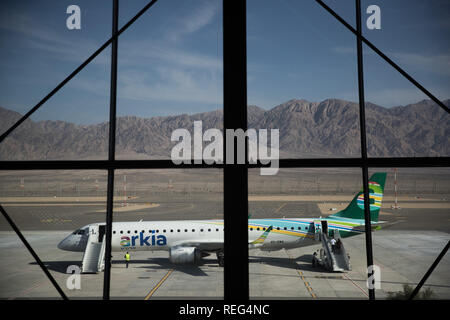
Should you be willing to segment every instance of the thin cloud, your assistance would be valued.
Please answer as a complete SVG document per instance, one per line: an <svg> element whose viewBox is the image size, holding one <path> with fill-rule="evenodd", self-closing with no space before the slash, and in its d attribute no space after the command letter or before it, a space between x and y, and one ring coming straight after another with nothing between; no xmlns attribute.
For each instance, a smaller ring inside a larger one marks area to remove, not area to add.
<svg viewBox="0 0 450 320"><path fill-rule="evenodd" d="M21 34L19 40L27 49L41 51L46 53L48 58L59 60L61 61L82 62L100 46L94 41L85 38L75 42L70 40L65 36L60 33L56 32L51 28L42 23L42 21L37 21L26 14L10 12L3 14L0 20L0 29L10 32ZM103 64L109 63L109 59L102 54L93 61L94 65L98 63Z"/></svg>
<svg viewBox="0 0 450 320"><path fill-rule="evenodd" d="M192 34L198 31L212 22L213 18L215 17L218 12L218 3L214 1L202 1L193 11L185 15L175 23L173 27L167 32L167 39L171 42L178 42L184 37L190 34Z"/></svg>
<svg viewBox="0 0 450 320"><path fill-rule="evenodd" d="M208 76L175 68L167 67L159 67L151 72L145 72L133 70L123 70L119 72L118 93L119 97L123 99L146 101L156 100L174 102L191 102L216 105L222 103L222 95L220 82Z"/></svg>
<svg viewBox="0 0 450 320"><path fill-rule="evenodd" d="M450 76L450 54L432 54L406 53L397 52L392 54L398 61L400 65L404 65L412 69L418 69L422 71L426 71L441 75Z"/></svg>
<svg viewBox="0 0 450 320"><path fill-rule="evenodd" d="M194 52L181 49L175 46L170 46L164 43L151 44L147 41L124 41L119 44L120 55L119 58L119 64L132 65L146 65L154 61L168 63L175 66L186 67L219 71L222 69L222 60L218 57Z"/></svg>

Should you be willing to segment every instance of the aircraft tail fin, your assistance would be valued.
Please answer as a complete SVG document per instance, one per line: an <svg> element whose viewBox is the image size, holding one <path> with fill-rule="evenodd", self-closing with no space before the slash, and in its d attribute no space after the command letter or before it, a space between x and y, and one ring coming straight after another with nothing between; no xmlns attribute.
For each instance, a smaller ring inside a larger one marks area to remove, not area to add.
<svg viewBox="0 0 450 320"><path fill-rule="evenodd" d="M379 214L381 207L385 184L386 176L386 172L381 172L375 173L369 178L369 189L370 205L371 221L377 222ZM337 213L330 216L331 217L341 217L353 219L364 219L364 197L363 188L353 199L347 208Z"/></svg>

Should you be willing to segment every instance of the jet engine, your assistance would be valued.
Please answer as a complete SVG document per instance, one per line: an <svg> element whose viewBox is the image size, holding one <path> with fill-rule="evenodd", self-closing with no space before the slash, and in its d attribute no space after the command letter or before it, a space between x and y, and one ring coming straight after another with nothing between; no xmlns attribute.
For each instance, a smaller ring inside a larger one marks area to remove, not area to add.
<svg viewBox="0 0 450 320"><path fill-rule="evenodd" d="M195 263L199 262L203 255L202 254L197 248L193 247L172 247L169 252L169 259L172 263L179 264Z"/></svg>

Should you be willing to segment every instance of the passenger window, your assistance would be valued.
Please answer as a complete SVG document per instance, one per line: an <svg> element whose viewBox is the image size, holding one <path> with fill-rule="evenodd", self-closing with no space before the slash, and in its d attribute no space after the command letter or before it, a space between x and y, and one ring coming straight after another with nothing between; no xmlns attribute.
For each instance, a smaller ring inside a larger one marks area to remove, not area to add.
<svg viewBox="0 0 450 320"><path fill-rule="evenodd" d="M211 232L211 229L208 229L208 232Z"/></svg>
<svg viewBox="0 0 450 320"><path fill-rule="evenodd" d="M121 229L120 234L123 234L123 230L122 231Z"/></svg>

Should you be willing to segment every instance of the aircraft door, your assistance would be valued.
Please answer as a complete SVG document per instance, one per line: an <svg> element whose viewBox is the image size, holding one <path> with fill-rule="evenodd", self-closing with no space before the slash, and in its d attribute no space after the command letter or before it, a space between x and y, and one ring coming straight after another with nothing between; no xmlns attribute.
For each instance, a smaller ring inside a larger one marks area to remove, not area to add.
<svg viewBox="0 0 450 320"><path fill-rule="evenodd" d="M328 236L328 225L326 220L322 220L321 223L322 233Z"/></svg>
<svg viewBox="0 0 450 320"><path fill-rule="evenodd" d="M320 238L320 234L322 229L322 225L320 220L315 220L314 223L315 237L315 241L319 241L321 240Z"/></svg>
<svg viewBox="0 0 450 320"><path fill-rule="evenodd" d="M98 242L102 242L106 231L106 225L99 225L98 228Z"/></svg>
<svg viewBox="0 0 450 320"><path fill-rule="evenodd" d="M89 228L89 238L90 242L93 242L98 243L99 235L99 226L97 225L90 225Z"/></svg>

